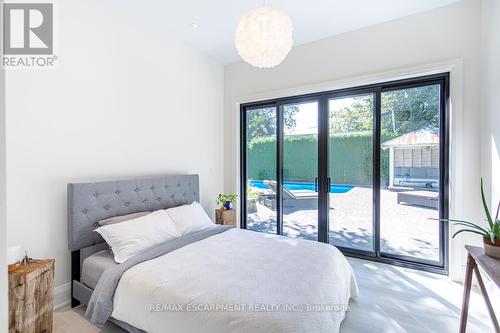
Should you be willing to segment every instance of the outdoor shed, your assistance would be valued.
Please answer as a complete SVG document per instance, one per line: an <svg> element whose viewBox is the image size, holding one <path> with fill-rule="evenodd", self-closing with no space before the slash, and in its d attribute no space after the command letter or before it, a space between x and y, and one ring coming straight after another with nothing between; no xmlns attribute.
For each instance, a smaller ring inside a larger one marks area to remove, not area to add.
<svg viewBox="0 0 500 333"><path fill-rule="evenodd" d="M437 190L439 186L439 129L432 127L425 127L390 140L382 144L382 149L385 150L389 149L389 188L411 187L414 188L424 188Z"/></svg>

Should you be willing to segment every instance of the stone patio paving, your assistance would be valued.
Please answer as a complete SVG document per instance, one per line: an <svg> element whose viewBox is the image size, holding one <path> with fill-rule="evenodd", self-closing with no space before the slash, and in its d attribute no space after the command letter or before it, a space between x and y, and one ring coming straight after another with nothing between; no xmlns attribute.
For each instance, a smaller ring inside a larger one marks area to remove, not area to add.
<svg viewBox="0 0 500 333"><path fill-rule="evenodd" d="M438 211L433 209L397 203L397 193L386 190L381 190L381 251L387 253L398 254L435 261L439 261L439 222L430 218L438 218ZM371 250L373 245L372 240L372 192L370 188L356 187L345 193L339 194L330 194L330 212L329 233L330 243L334 245L365 250ZM317 240L317 224L318 214L317 210L296 210L287 207L284 211L284 234L290 237L296 237ZM257 213L248 214L247 229L272 233L276 233L276 212L262 205L257 204Z"/></svg>

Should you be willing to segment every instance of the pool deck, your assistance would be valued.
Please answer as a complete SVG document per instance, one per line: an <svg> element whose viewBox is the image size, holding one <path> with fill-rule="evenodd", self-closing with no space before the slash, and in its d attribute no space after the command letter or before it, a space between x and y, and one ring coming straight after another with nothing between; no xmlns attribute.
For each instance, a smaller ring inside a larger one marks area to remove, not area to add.
<svg viewBox="0 0 500 333"><path fill-rule="evenodd" d="M439 222L431 219L438 218L438 211L433 209L404 204L397 204L397 193L386 190L381 190L381 252L397 254L437 261L439 257ZM330 241L333 245L365 250L372 250L372 192L370 188L355 187L345 193L330 193L330 212L329 235ZM290 237L297 237L309 239L317 239L317 224L318 214L316 210L289 210L284 212L284 234ZM264 206L257 204L257 212L249 215L247 225L249 229L265 232L276 233L276 212Z"/></svg>

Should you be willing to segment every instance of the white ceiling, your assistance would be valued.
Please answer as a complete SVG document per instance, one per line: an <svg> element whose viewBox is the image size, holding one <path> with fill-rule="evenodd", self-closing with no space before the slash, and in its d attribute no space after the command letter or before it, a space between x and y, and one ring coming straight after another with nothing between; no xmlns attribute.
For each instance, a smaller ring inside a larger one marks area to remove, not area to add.
<svg viewBox="0 0 500 333"><path fill-rule="evenodd" d="M399 18L457 2L462 0L271 0L266 2L285 11L290 15L294 25L294 45L298 45L349 31ZM166 25L168 30L195 47L204 51L225 64L235 62L240 60L235 48L233 40L234 32L240 17L251 8L262 5L263 0L181 0L179 1L158 1L159 6L166 10L161 11L162 21L162 26ZM200 26L196 30L190 26L194 21Z"/></svg>

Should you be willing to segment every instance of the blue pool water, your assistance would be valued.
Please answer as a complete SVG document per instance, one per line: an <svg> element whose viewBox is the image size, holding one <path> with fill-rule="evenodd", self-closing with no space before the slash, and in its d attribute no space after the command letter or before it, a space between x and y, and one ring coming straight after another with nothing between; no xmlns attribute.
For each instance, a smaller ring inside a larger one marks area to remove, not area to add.
<svg viewBox="0 0 500 333"><path fill-rule="evenodd" d="M314 183L302 182L290 182L284 181L285 188L289 190L310 190L314 191ZM330 193L345 193L353 188L353 186L343 185L338 185L334 184L330 186ZM260 180L252 180L248 182L250 186L262 189L267 189L267 186Z"/></svg>

